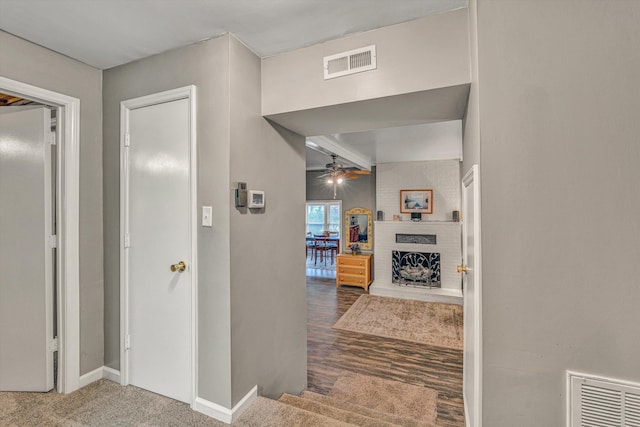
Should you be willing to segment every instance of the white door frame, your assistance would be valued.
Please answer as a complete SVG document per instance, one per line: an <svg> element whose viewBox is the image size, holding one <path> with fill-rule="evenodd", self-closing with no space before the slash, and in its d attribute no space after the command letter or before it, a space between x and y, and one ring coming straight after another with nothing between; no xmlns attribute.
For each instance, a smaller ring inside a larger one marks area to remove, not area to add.
<svg viewBox="0 0 640 427"><path fill-rule="evenodd" d="M57 245L57 298L58 304L57 317L58 339L58 392L66 394L79 389L80 366L79 325L79 147L80 103L79 99L0 76L0 88L2 92L34 100L58 108L58 123L62 125L56 130L59 147L57 162L57 175L56 192L59 202L56 207L58 244Z"/></svg>
<svg viewBox="0 0 640 427"><path fill-rule="evenodd" d="M121 125L120 148L120 375L120 385L129 385L129 361L125 338L129 333L129 294L128 271L129 267L128 252L125 246L125 236L128 231L129 217L128 195L129 185L128 152L125 148L128 144L129 114L130 110L183 99L189 99L189 115L190 179L189 199L191 243L191 284L192 289L191 306L191 377L192 387L191 408L194 404L197 394L197 299L198 292L197 285L197 227L198 223L197 206L197 173L196 128L196 89L194 85L183 87L133 99L122 101L120 120Z"/></svg>
<svg viewBox="0 0 640 427"><path fill-rule="evenodd" d="M475 290L474 311L474 329L473 333L475 338L473 367L474 373L474 405L475 411L473 420L470 419L466 410L466 397L465 400L465 417L467 426L476 427L481 427L482 423L482 310L481 238L481 220L480 185L479 166L475 163L462 179L463 211L466 211L464 192L466 187L473 186L474 235L474 259L475 263L472 269ZM463 253L466 254L466 224L463 222ZM464 255L463 262L467 262L466 255Z"/></svg>

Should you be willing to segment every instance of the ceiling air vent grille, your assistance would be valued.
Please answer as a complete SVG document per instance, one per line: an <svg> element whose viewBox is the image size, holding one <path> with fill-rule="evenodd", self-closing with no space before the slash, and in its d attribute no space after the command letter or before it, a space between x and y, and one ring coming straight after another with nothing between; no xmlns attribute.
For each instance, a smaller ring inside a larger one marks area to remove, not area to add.
<svg viewBox="0 0 640 427"><path fill-rule="evenodd" d="M323 58L324 66L324 80L375 69L377 68L376 54L375 45L371 45L366 47L329 56Z"/></svg>
<svg viewBox="0 0 640 427"><path fill-rule="evenodd" d="M570 427L640 427L640 384L635 384L614 380L569 373L570 386L569 399Z"/></svg>

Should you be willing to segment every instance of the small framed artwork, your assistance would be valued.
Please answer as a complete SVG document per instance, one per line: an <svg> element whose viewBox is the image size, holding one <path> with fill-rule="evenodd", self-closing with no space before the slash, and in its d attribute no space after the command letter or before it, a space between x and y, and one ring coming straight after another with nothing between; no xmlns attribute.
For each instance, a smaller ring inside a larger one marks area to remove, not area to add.
<svg viewBox="0 0 640 427"><path fill-rule="evenodd" d="M400 209L400 213L410 213L433 214L433 190L428 189L426 190L400 190L400 200L401 204Z"/></svg>

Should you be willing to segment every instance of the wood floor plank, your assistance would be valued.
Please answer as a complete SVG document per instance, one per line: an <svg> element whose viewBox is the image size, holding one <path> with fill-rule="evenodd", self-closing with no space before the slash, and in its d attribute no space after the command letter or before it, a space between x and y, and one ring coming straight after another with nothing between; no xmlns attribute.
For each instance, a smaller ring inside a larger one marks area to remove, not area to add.
<svg viewBox="0 0 640 427"><path fill-rule="evenodd" d="M365 291L361 288L342 286L336 289L334 280L322 278L307 277L308 355L308 390L322 394L328 394L337 378L347 372L352 372L375 376L430 388L438 392L437 410L438 414L437 425L444 427L464 427L464 413L462 391L462 379L463 351L430 346L422 344L347 331L333 329L332 326Z"/></svg>

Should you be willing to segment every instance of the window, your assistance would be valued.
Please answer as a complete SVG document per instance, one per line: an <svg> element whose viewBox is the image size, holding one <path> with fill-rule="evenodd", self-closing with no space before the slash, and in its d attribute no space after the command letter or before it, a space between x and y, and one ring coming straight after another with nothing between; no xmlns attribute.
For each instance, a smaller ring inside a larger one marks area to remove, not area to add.
<svg viewBox="0 0 640 427"><path fill-rule="evenodd" d="M341 202L337 201L327 202L314 202L306 202L306 230L307 234L320 234L325 231L336 232L340 233L341 219Z"/></svg>

